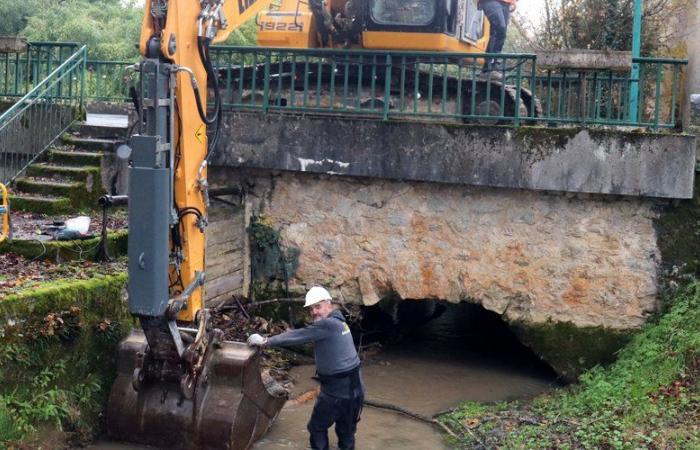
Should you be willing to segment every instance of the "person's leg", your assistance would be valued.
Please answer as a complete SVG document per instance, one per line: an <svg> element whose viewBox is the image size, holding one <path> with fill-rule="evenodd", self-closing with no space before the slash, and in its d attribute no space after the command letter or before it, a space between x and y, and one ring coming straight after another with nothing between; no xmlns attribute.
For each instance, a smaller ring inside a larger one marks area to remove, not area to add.
<svg viewBox="0 0 700 450"><path fill-rule="evenodd" d="M498 0L485 0L480 3L481 8L489 21L490 27L490 32L489 41L486 50L487 53L501 53L504 44L507 24L507 18L504 13L509 11L508 5L503 3ZM491 65L491 60L489 60L486 69L489 69Z"/></svg>
<svg viewBox="0 0 700 450"><path fill-rule="evenodd" d="M338 440L339 450L355 450L355 434L360 416L364 399L362 395L353 399L343 400L342 407L342 411L339 411L336 422L335 429Z"/></svg>
<svg viewBox="0 0 700 450"><path fill-rule="evenodd" d="M510 12L510 5L502 2L500 2L502 23L499 25L502 25L501 33L499 35L499 39L494 45L493 49L494 53L500 53L502 52L507 35L507 30L509 22Z"/></svg>
<svg viewBox="0 0 700 450"><path fill-rule="evenodd" d="M335 421L335 399L322 393L317 397L311 417L308 423L307 428L310 434L310 445L313 450L329 450L329 443L327 430Z"/></svg>

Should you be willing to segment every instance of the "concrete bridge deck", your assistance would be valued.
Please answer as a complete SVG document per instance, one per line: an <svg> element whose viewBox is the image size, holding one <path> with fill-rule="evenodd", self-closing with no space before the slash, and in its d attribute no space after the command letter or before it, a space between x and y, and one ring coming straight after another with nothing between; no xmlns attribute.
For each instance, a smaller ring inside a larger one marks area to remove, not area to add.
<svg viewBox="0 0 700 450"><path fill-rule="evenodd" d="M681 134L599 129L487 126L385 121L350 118L228 113L214 164L219 166L318 173L387 179L437 182L508 188L685 199L692 198L696 155L695 136Z"/></svg>

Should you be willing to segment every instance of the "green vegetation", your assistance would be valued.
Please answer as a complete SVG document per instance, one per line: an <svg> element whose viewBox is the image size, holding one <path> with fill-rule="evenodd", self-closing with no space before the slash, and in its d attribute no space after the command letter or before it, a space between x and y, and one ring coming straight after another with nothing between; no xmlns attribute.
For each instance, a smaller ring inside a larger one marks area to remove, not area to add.
<svg viewBox="0 0 700 450"><path fill-rule="evenodd" d="M264 216L253 216L247 229L251 242L252 295L254 299L259 300L289 296L288 287L288 280L295 274L298 267L299 249L294 247L288 247L284 245L279 231L274 228L272 220Z"/></svg>
<svg viewBox="0 0 700 450"><path fill-rule="evenodd" d="M624 449L655 448L700 449L700 282L695 282L676 294L670 303L670 311L636 335L620 353L618 361L608 368L598 367L584 374L579 385L539 397L530 402L507 402L490 405L468 403L448 414L441 416L440 420L455 432L455 445L461 448L492 448L511 449L534 448L561 449Z"/></svg>
<svg viewBox="0 0 700 450"><path fill-rule="evenodd" d="M0 303L0 448L10 447L19 442L32 446L39 445L41 436L59 434L72 441L81 442L100 429L99 414L103 409L115 371L117 344L132 325L122 296L127 276L122 275L97 277L88 280L55 282L37 289L8 297ZM46 434L47 429L56 431Z"/></svg>
<svg viewBox="0 0 700 450"><path fill-rule="evenodd" d="M33 41L56 41L84 43L88 45L90 59L109 60L135 60L138 55L137 45L139 38L143 13L142 2L134 0L0 0L0 16L4 18L0 23L0 36L18 35ZM251 45L254 41L255 24L249 23L234 32L226 43L230 45Z"/></svg>

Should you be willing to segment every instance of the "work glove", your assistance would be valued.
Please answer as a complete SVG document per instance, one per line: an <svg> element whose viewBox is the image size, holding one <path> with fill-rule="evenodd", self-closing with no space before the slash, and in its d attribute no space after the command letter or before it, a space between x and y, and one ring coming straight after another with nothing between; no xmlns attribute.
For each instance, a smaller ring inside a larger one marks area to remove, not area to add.
<svg viewBox="0 0 700 450"><path fill-rule="evenodd" d="M256 333L249 336L247 340L247 344L252 347L260 347L264 346L267 342L267 338L264 337L259 334Z"/></svg>

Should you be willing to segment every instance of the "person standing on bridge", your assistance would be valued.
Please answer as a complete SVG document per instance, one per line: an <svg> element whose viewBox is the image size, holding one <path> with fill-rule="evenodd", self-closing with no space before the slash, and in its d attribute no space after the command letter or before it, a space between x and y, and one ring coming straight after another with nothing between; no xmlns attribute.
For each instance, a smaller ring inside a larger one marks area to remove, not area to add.
<svg viewBox="0 0 700 450"><path fill-rule="evenodd" d="M486 50L487 53L501 53L505 42L510 17L510 13L515 11L518 0L479 0L478 5L488 19L490 26L490 35ZM482 74L496 77L500 77L503 69L501 60L494 58L489 58L485 63Z"/></svg>
<svg viewBox="0 0 700 450"><path fill-rule="evenodd" d="M364 386L360 371L360 360L355 348L350 330L342 313L333 307L331 295L324 287L314 286L306 293L304 308L308 308L313 320L312 324L304 328L292 330L267 338L257 334L249 336L247 342L249 346L263 347L268 346L282 347L313 342L317 374L322 386L307 427L310 434L310 445L313 450L329 450L328 430L334 423L340 450L353 450L355 446L355 433L362 409L364 398Z"/></svg>

